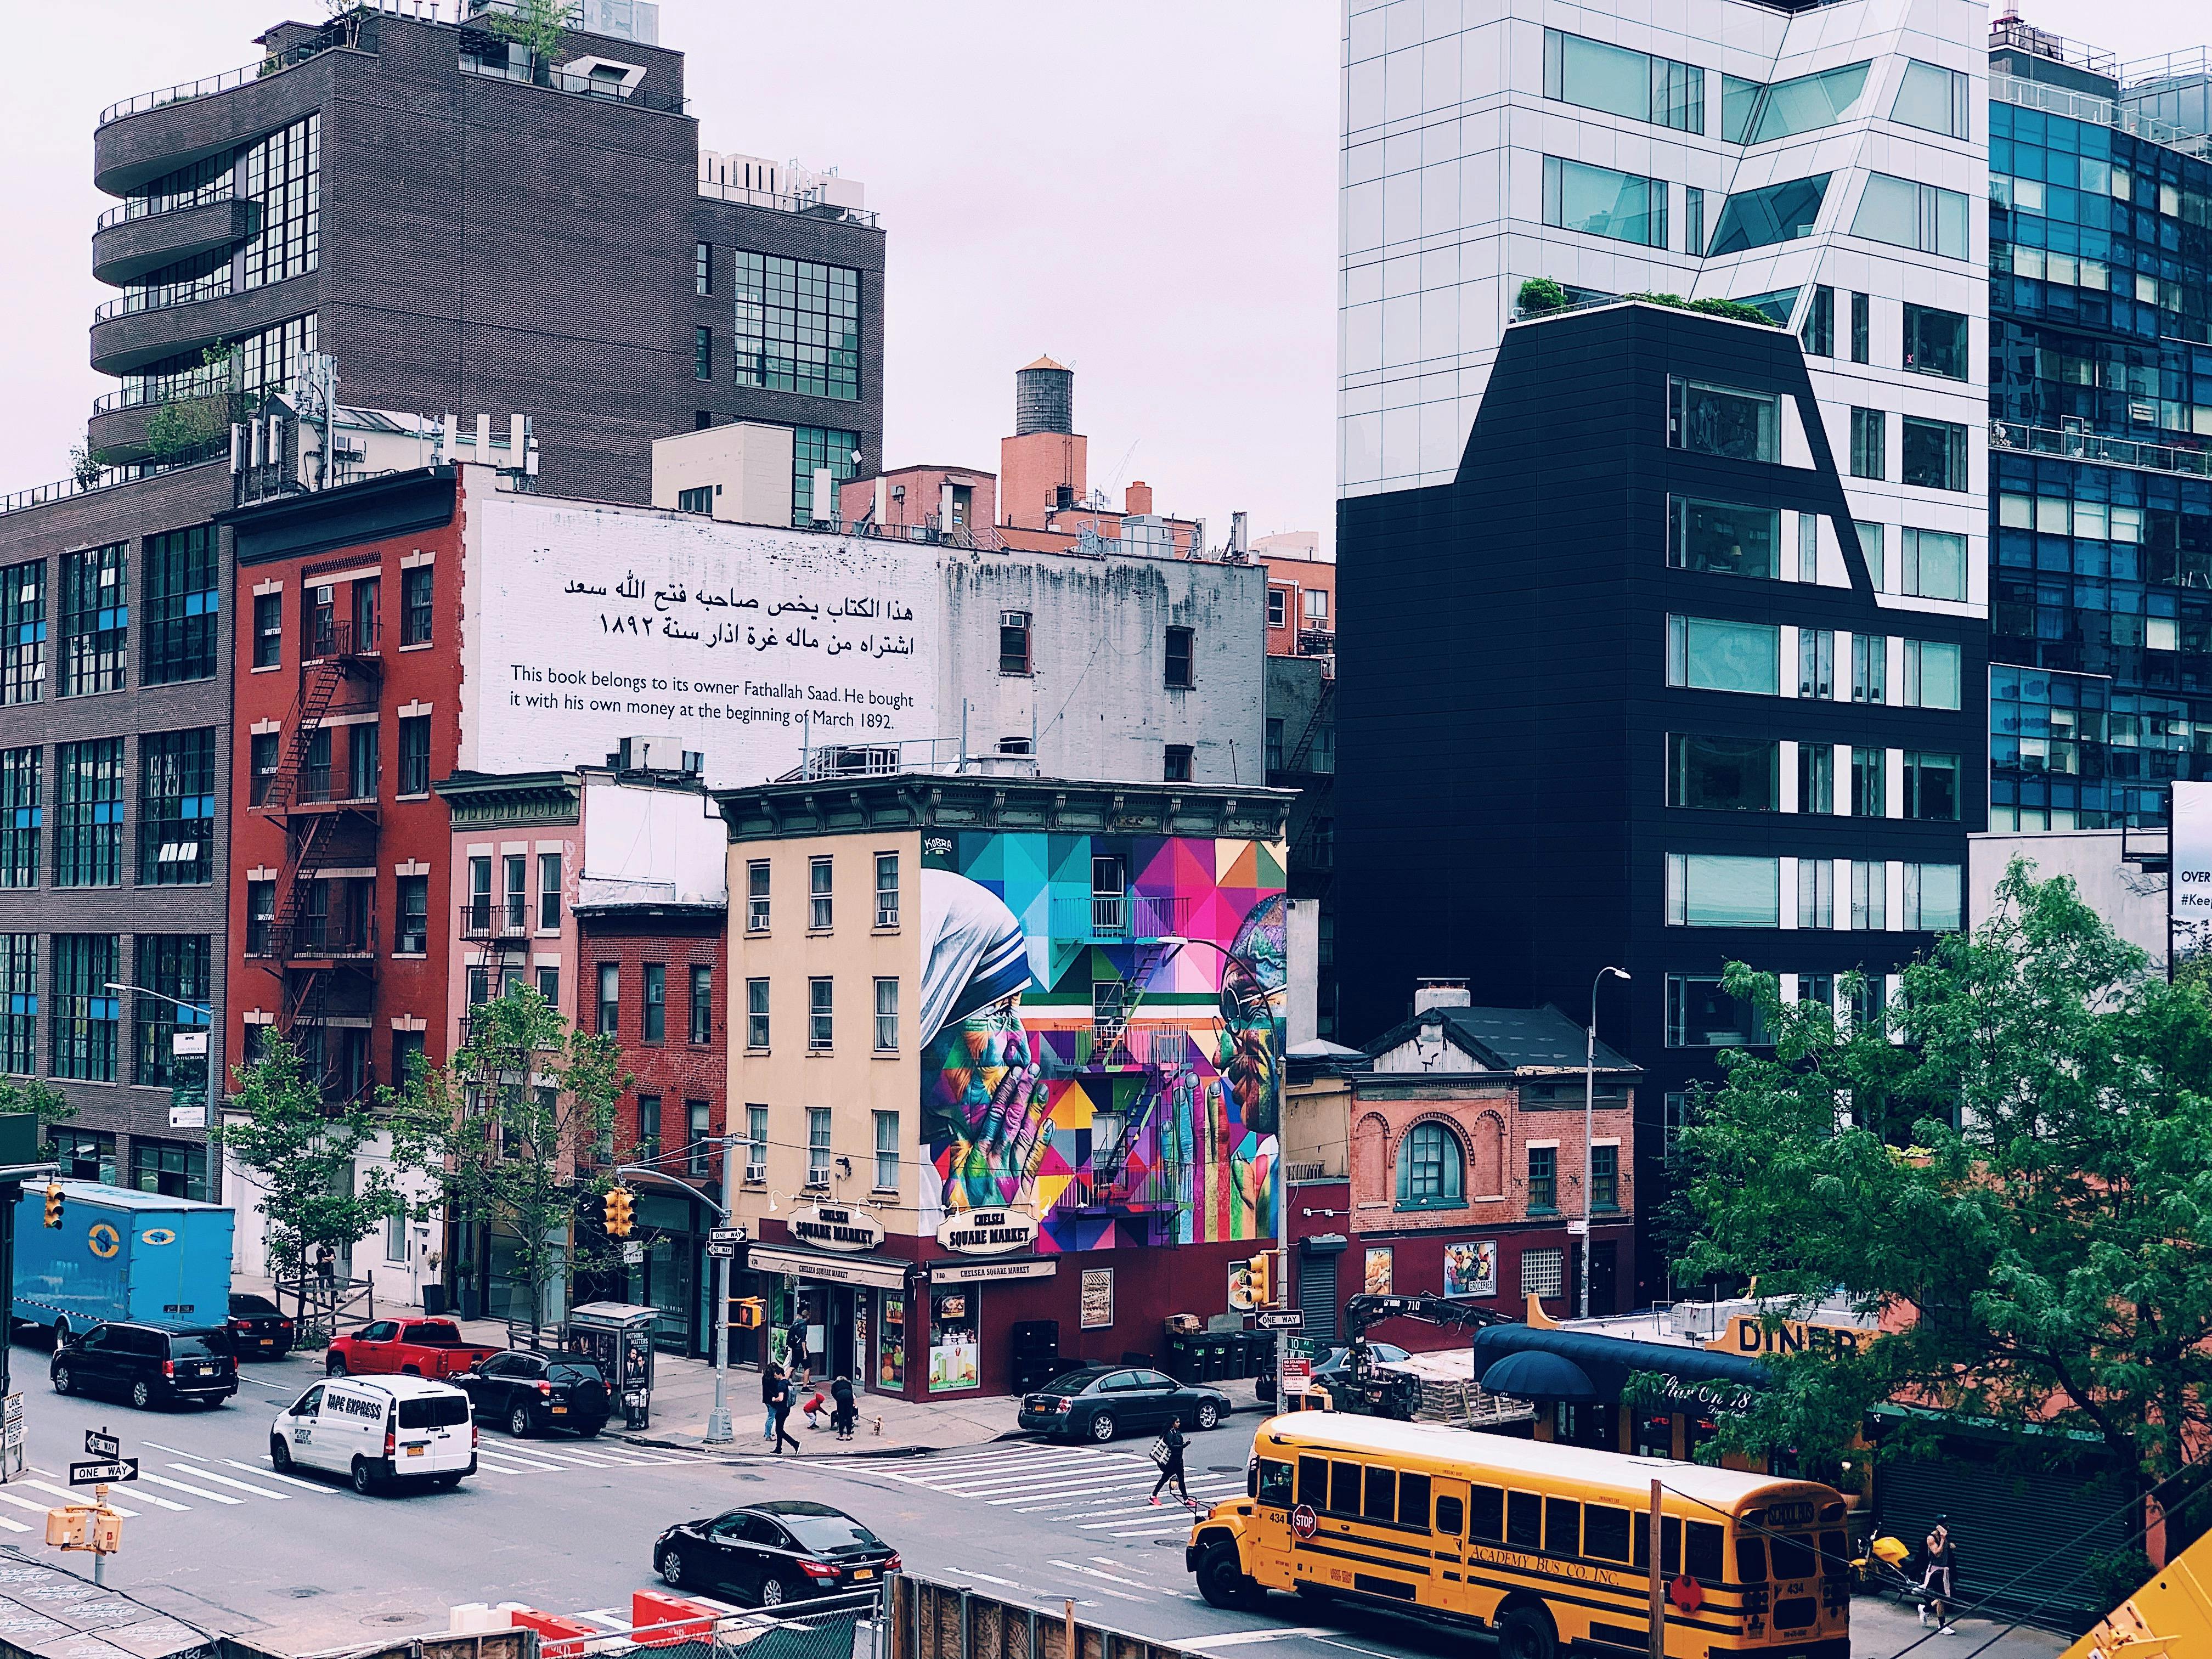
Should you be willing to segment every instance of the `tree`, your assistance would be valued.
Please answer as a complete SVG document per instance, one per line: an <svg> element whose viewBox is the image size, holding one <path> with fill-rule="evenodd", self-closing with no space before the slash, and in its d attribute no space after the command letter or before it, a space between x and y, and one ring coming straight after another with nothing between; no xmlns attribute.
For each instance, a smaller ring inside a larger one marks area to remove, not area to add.
<svg viewBox="0 0 2212 1659"><path fill-rule="evenodd" d="M533 73L541 79L552 55L559 47L575 9L574 0L513 0L507 9L488 11L478 21L505 39L526 47L533 56Z"/></svg>
<svg viewBox="0 0 2212 1659"><path fill-rule="evenodd" d="M346 1248L371 1234L386 1218L406 1213L410 1206L387 1166L374 1164L357 1180L359 1154L380 1134L381 1126L364 1103L328 1104L295 1046L271 1030L255 1063L234 1068L234 1096L227 1110L241 1115L211 1129L210 1137L232 1152L260 1186L269 1256L276 1274L302 1273L320 1247Z"/></svg>
<svg viewBox="0 0 2212 1659"><path fill-rule="evenodd" d="M0 1115L33 1115L41 1127L59 1123L75 1116L76 1109L64 1093L45 1080L33 1077L18 1078L0 1076Z"/></svg>
<svg viewBox="0 0 2212 1659"><path fill-rule="evenodd" d="M1788 1355L1772 1363L1778 1383L1718 1442L1741 1449L1786 1444L1817 1459L1838 1460L1870 1404L1893 1398L1984 1419L2011 1433L2015 1451L2030 1458L2069 1449L2055 1430L2087 1434L2154 1485L2181 1474L2207 1432L2212 1334L2212 1005L2197 986L2168 984L2060 878L2040 883L2016 860L1997 888L1996 914L1971 935L1952 935L1901 975L1902 998L1886 1020L1840 1024L1823 1006L1780 1004L1773 979L1733 963L1729 988L1763 1005L1775 1049L1725 1056L1727 1081L1683 1131L1690 1274L1753 1277L1770 1305L1803 1305L1838 1289L1891 1327L1856 1356ZM2183 1542L2202 1528L2171 1513L2198 1486L2193 1469L2160 1494Z"/></svg>
<svg viewBox="0 0 2212 1659"><path fill-rule="evenodd" d="M571 1258L570 1240L577 1206L607 1184L580 1171L611 1139L615 1101L628 1084L614 1038L576 1031L535 988L517 987L503 996L471 1008L467 1040L444 1066L419 1065L400 1090L380 1091L391 1115L394 1163L422 1171L441 1191L452 1215L477 1226L497 1225L509 1233L534 1331L541 1322L546 1291ZM467 1276L465 1261L453 1263L457 1279Z"/></svg>

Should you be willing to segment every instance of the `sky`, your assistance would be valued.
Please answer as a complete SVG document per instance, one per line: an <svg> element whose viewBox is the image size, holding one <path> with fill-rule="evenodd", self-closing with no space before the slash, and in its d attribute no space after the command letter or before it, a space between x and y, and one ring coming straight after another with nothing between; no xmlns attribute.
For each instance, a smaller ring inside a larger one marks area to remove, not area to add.
<svg viewBox="0 0 2212 1659"><path fill-rule="evenodd" d="M1253 532L1333 527L1337 0L843 0L835 9L751 0L663 0L661 44L685 51L702 146L830 167L862 182L887 231L886 459L997 467L997 440L1012 429L1013 370L1043 352L1075 368L1077 428L1088 434L1092 483L1109 490L1146 478L1162 512L1206 517L1218 542L1233 510L1248 511ZM62 477L92 400L109 384L87 368L85 328L106 290L88 276L88 234L106 201L90 185L91 134L100 109L122 97L246 64L253 35L286 16L320 20L320 0L7 0L19 66L0 102L0 199L8 202L9 244L0 267L0 494ZM2212 15L2196 0L2021 0L2027 21L2134 58L2212 40Z"/></svg>

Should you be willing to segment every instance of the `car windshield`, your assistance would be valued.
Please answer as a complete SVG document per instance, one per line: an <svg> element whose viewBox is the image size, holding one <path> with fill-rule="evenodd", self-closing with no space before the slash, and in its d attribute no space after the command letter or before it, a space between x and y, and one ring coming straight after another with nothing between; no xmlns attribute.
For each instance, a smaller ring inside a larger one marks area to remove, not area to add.
<svg viewBox="0 0 2212 1659"><path fill-rule="evenodd" d="M174 1334L168 1339L171 1358L187 1358L228 1357L234 1352L228 1333L210 1331Z"/></svg>
<svg viewBox="0 0 2212 1659"><path fill-rule="evenodd" d="M549 1376L553 1381L586 1384L596 1383L604 1384L604 1376L596 1362L566 1360L554 1361L549 1367Z"/></svg>
<svg viewBox="0 0 2212 1659"><path fill-rule="evenodd" d="M782 1515L776 1517L804 1548L817 1551L879 1547L882 1540L859 1522L843 1515Z"/></svg>
<svg viewBox="0 0 2212 1659"><path fill-rule="evenodd" d="M469 1422L469 1405L465 1396L439 1395L402 1400L398 1405L398 1425L404 1429L459 1426Z"/></svg>
<svg viewBox="0 0 2212 1659"><path fill-rule="evenodd" d="M256 1295L240 1294L230 1297L230 1311L234 1317L281 1317L278 1309L266 1298Z"/></svg>
<svg viewBox="0 0 2212 1659"><path fill-rule="evenodd" d="M1106 1373L1097 1370L1082 1370L1063 1374L1046 1384L1040 1392L1065 1395L1079 1395Z"/></svg>
<svg viewBox="0 0 2212 1659"><path fill-rule="evenodd" d="M456 1325L446 1321L417 1324L405 1328L402 1333L402 1340L418 1346L464 1346L462 1337Z"/></svg>

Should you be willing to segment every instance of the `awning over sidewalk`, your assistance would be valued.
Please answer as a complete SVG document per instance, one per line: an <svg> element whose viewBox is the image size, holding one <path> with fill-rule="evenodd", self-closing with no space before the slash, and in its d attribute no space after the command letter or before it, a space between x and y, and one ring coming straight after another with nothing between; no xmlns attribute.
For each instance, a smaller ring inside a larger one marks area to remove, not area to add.
<svg viewBox="0 0 2212 1659"><path fill-rule="evenodd" d="M752 1271L790 1274L823 1282L894 1290L905 1288L910 1263L893 1259L754 1244L750 1250L746 1264Z"/></svg>
<svg viewBox="0 0 2212 1659"><path fill-rule="evenodd" d="M1757 1362L1731 1354L1573 1331L1504 1323L1475 1331L1471 1344L1475 1379L1486 1391L1528 1397L1522 1390L1493 1384L1490 1375L1514 1356L1542 1353L1569 1361L1586 1377L1599 1400L1619 1400L1632 1372L1655 1373L1668 1379L1670 1400L1680 1408L1730 1408L1744 1395L1766 1385L1767 1370Z"/></svg>

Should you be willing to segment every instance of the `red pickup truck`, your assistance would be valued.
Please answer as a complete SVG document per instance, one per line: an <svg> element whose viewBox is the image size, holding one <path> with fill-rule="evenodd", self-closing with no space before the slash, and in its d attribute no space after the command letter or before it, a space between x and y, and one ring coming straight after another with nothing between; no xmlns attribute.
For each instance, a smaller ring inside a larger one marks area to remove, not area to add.
<svg viewBox="0 0 2212 1659"><path fill-rule="evenodd" d="M326 1353L326 1372L331 1375L408 1374L439 1380L471 1370L501 1349L465 1342L455 1323L447 1320L387 1321L375 1322L331 1340Z"/></svg>

